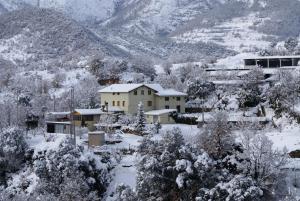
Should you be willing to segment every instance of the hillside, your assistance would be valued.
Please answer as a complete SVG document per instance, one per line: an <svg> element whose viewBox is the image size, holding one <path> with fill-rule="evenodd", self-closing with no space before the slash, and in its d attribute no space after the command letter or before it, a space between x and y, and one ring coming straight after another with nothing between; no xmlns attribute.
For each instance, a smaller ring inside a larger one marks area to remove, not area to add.
<svg viewBox="0 0 300 201"><path fill-rule="evenodd" d="M66 17L62 13L47 9L25 8L23 9L5 13L1 15L0 22L0 51L3 58L21 66L39 67L42 66L59 65L70 66L75 65L86 57L95 54L113 54L122 55L121 51L118 52L118 48L114 48L107 44L87 29L80 25L75 21Z"/></svg>

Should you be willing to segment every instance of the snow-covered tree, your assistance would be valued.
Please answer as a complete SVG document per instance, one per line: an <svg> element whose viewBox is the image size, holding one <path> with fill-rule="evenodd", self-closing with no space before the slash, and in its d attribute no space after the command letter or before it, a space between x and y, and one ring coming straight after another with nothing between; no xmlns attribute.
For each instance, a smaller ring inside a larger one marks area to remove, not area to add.
<svg viewBox="0 0 300 201"><path fill-rule="evenodd" d="M123 184L121 184L117 186L116 191L117 196L116 201L134 201L138 200L138 199L135 192L128 186Z"/></svg>
<svg viewBox="0 0 300 201"><path fill-rule="evenodd" d="M138 105L137 112L137 116L135 126L135 130L140 133L143 133L145 130L146 124L146 120L144 112L144 107L142 102L141 101Z"/></svg>
<svg viewBox="0 0 300 201"><path fill-rule="evenodd" d="M191 82L188 86L187 93L189 98L192 99L200 98L204 99L208 97L216 88L215 89L215 84L214 84L211 82L204 82L200 80L196 80L195 82Z"/></svg>
<svg viewBox="0 0 300 201"><path fill-rule="evenodd" d="M6 174L14 172L21 168L21 165L24 161L25 157L25 153L27 149L27 144L24 137L24 133L25 133L22 129L15 127L9 127L1 130L0 131L0 184L2 184L6 182Z"/></svg>
<svg viewBox="0 0 300 201"><path fill-rule="evenodd" d="M104 158L101 167L92 154L86 153L85 157L81 157L83 154L83 150L79 147L74 147L71 139L67 139L60 144L57 150L50 150L45 153L39 153L34 158L34 169L35 173L39 178L39 185L35 190L37 194L45 195L52 194L59 200L84 200L88 201L99 200L105 191L109 181L108 170L110 163L108 158L107 164L104 164Z"/></svg>
<svg viewBox="0 0 300 201"><path fill-rule="evenodd" d="M238 175L234 177L234 178L227 182L221 182L211 189L201 189L199 195L196 199L196 201L221 201L225 200L232 201L260 201L262 197L263 193L261 189L257 186L255 182L251 177L247 177L243 175Z"/></svg>
<svg viewBox="0 0 300 201"><path fill-rule="evenodd" d="M284 47L290 52L288 53L293 53L295 49L298 45L298 43L299 43L297 38L289 37L284 43Z"/></svg>
<svg viewBox="0 0 300 201"><path fill-rule="evenodd" d="M158 121L154 123L154 129L156 134L158 134L160 130L162 127L159 121Z"/></svg>
<svg viewBox="0 0 300 201"><path fill-rule="evenodd" d="M262 189L271 189L279 178L281 172L280 168L287 162L287 153L286 149L280 150L273 149L273 143L268 137L263 134L250 135L246 133L245 137L242 134L242 145L244 149L241 154L244 159L244 164L241 168L243 169L245 173L252 177Z"/></svg>
<svg viewBox="0 0 300 201"><path fill-rule="evenodd" d="M141 159L138 165L137 184L136 190L139 200L194 200L197 193L200 188L208 184L212 179L212 173L214 170L213 161L207 154L193 148L185 143L180 129L176 128L165 133L161 141L154 141L149 138L145 138L139 147L138 151L141 155Z"/></svg>
<svg viewBox="0 0 300 201"><path fill-rule="evenodd" d="M218 159L220 159L224 157L228 154L228 152L232 151L234 143L234 140L230 126L228 123L228 117L226 113L224 112L218 112L214 114L213 120L209 123L208 124L205 129L200 135L198 141L199 146L205 150L211 157Z"/></svg>
<svg viewBox="0 0 300 201"><path fill-rule="evenodd" d="M263 99L262 95L262 91L260 87L261 84L264 79L264 75L263 71L259 68L256 68L252 70L245 76L243 85L241 93L239 94L240 98L239 99L241 108L242 107L254 107L258 105L262 100Z"/></svg>

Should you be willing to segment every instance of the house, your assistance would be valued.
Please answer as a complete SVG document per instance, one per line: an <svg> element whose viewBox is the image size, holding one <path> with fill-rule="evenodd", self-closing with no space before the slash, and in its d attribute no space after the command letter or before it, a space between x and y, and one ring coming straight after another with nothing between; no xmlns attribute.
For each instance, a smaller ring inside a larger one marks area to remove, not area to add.
<svg viewBox="0 0 300 201"><path fill-rule="evenodd" d="M164 89L158 84L113 84L99 91L101 98L101 105L104 107L117 107L123 110L125 114L129 114L136 115L138 105L141 101L143 103L145 112L156 110L169 109L175 109L182 114L185 110L185 100L186 94L172 89Z"/></svg>
<svg viewBox="0 0 300 201"><path fill-rule="evenodd" d="M152 123L160 122L162 124L170 124L175 123L175 121L172 117L171 114L178 111L175 109L163 109L161 110L156 110L150 111L145 113L146 117L147 123L154 124Z"/></svg>

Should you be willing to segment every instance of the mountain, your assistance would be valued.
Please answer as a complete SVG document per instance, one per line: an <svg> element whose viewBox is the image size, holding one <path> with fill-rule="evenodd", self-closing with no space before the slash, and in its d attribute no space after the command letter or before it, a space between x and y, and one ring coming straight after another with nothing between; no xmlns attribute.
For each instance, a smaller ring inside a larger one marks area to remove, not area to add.
<svg viewBox="0 0 300 201"><path fill-rule="evenodd" d="M39 68L52 65L57 66L71 66L88 57L95 54L103 54L115 56L119 56L123 55L122 50L111 46L90 31L73 20L66 17L63 14L50 9L42 9L29 7L18 10L16 10L2 14L0 18L0 52L2 58L20 66L31 66L31 68Z"/></svg>
<svg viewBox="0 0 300 201"><path fill-rule="evenodd" d="M127 0L92 0L88 1L74 0L0 0L0 13L31 7L47 8L63 13L58 15L67 19L73 18L72 24L83 29L85 33L89 36L87 42L111 55L121 57L149 56L155 58L162 59L184 57L192 57L196 60L209 57L225 57L243 52L257 52L268 47L271 43L284 40L288 37L297 37L300 32L297 28L300 22L300 1L296 0L283 1L279 0Z"/></svg>

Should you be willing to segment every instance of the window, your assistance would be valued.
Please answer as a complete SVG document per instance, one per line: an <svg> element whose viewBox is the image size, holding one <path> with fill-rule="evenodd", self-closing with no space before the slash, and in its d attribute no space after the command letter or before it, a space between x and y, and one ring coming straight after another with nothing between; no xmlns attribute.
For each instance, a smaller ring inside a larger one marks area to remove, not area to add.
<svg viewBox="0 0 300 201"><path fill-rule="evenodd" d="M137 90L135 90L134 93L134 95L137 95Z"/></svg>
<svg viewBox="0 0 300 201"><path fill-rule="evenodd" d="M112 101L112 106L115 106L115 101Z"/></svg>
<svg viewBox="0 0 300 201"><path fill-rule="evenodd" d="M181 109L180 105L177 105L176 107L178 113L179 111L180 113Z"/></svg>
<svg viewBox="0 0 300 201"><path fill-rule="evenodd" d="M169 101L169 97L165 97L165 101Z"/></svg>
<svg viewBox="0 0 300 201"><path fill-rule="evenodd" d="M123 107L125 107L125 101L123 101L122 104Z"/></svg>
<svg viewBox="0 0 300 201"><path fill-rule="evenodd" d="M120 106L120 101L117 101L117 106Z"/></svg>
<svg viewBox="0 0 300 201"><path fill-rule="evenodd" d="M169 105L165 105L165 109L169 109Z"/></svg>
<svg viewBox="0 0 300 201"><path fill-rule="evenodd" d="M80 121L81 120L81 116L77 115L74 115L73 118L75 121Z"/></svg>
<svg viewBox="0 0 300 201"><path fill-rule="evenodd" d="M144 95L144 90L141 90L141 95Z"/></svg>
<svg viewBox="0 0 300 201"><path fill-rule="evenodd" d="M115 95L115 93L112 94Z"/></svg>
<svg viewBox="0 0 300 201"><path fill-rule="evenodd" d="M120 95L120 93L117 93L117 95Z"/></svg>
<svg viewBox="0 0 300 201"><path fill-rule="evenodd" d="M148 95L151 95L151 90L148 90Z"/></svg>
<svg viewBox="0 0 300 201"><path fill-rule="evenodd" d="M93 121L94 120L94 116L92 115L84 115L86 116L82 116L82 120L85 121Z"/></svg>
<svg viewBox="0 0 300 201"><path fill-rule="evenodd" d="M181 100L181 97L177 97L176 100L179 101Z"/></svg>
<svg viewBox="0 0 300 201"><path fill-rule="evenodd" d="M148 104L147 104L150 108L152 105L152 101L148 101Z"/></svg>

